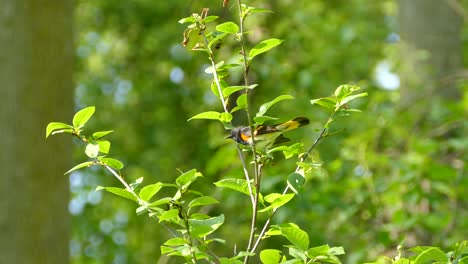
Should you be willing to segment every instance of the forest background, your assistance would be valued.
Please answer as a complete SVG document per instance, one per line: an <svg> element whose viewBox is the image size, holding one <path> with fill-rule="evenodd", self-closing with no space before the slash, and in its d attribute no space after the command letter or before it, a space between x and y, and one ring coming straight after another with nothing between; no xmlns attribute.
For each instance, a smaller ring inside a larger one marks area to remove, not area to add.
<svg viewBox="0 0 468 264"><path fill-rule="evenodd" d="M95 104L97 113L89 126L115 130L111 153L124 161L129 180L143 177L149 181L173 181L180 171L196 168L205 175L197 187L222 201L222 210L228 220L219 232L235 241L241 241L250 231L238 227L251 214L242 196L216 189L211 183L226 176L238 175L240 169L234 144L224 139L227 133L220 124L206 121L186 122L191 116L216 106L214 98L209 92L210 78L204 71L207 66L206 58L181 46L184 27L176 21L208 6L211 14L234 20L232 6L222 7L222 1L150 1L58 1L44 5L35 0L15 1L2 1L0 8L0 53L1 147L1 172L0 263L62 263L70 257L72 263L153 263L160 258L159 244L168 238L165 230L149 219L136 216L134 205L118 197L95 191L97 185L118 185L117 181L99 169L80 170L66 177L62 174L81 159L83 154L73 149L69 138L57 137L45 142L43 133L48 122L56 120L69 121L74 111ZM249 44L271 37L285 40L280 47L259 58L251 70L251 79L263 88L255 91L257 106L272 99L272 94L292 94L297 100L276 105L272 112L285 119L293 117L307 109L311 125L294 134L310 145L327 116L309 103L309 99L330 95L342 83L357 83L369 96L355 104L364 112L338 123L337 133L321 143L314 154L324 165L314 173L297 197L277 214L277 221L291 219L308 232L312 245L328 244L345 248L344 263L360 263L377 259L380 255L395 256L397 246L433 245L447 248L468 237L467 126L468 95L466 77L468 2L452 0L377 1L355 0L331 1L251 0L247 4L274 10L271 14L258 15L247 23ZM286 162L272 169L264 180L264 187L280 191L281 176L276 174ZM236 59L235 44L227 41L219 48L218 55ZM235 116L235 125L246 124L242 117ZM242 77L233 73L231 83L240 82Z"/></svg>

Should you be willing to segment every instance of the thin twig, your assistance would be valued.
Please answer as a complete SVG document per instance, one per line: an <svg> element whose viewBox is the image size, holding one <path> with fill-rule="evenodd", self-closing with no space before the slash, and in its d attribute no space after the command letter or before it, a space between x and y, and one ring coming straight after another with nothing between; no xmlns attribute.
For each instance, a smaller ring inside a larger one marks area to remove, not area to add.
<svg viewBox="0 0 468 264"><path fill-rule="evenodd" d="M245 177L248 185L249 195L251 199L252 204L256 203L255 202L255 199L252 188L250 179L244 157L242 153L242 151L238 145L236 143L236 145L238 152L242 165Z"/></svg>
<svg viewBox="0 0 468 264"><path fill-rule="evenodd" d="M340 108L336 108L333 113L332 113L328 119L326 124L323 128L321 132L314 142L308 150L308 151L304 153L300 159L300 162L304 162L313 150L318 144L325 136L325 135L328 130L328 126L336 113L339 109ZM273 217L278 209L279 208L274 208L272 212L269 216L264 225L260 233L251 250L252 252L255 251L263 237L269 226ZM290 189L289 185L287 185L282 193L283 195L287 193ZM299 165L296 168L295 172L299 172L301 168Z"/></svg>
<svg viewBox="0 0 468 264"><path fill-rule="evenodd" d="M225 103L224 97L222 92L222 88L220 82L219 77L217 73L216 65L214 57L214 55L211 48L209 46L209 42L204 32L201 32L201 34L204 40L207 50L208 50L209 58L210 61L213 69L212 72L214 80L218 90L219 96L220 99L223 106L224 111L227 113L229 113L226 102Z"/></svg>
<svg viewBox="0 0 468 264"><path fill-rule="evenodd" d="M254 165L254 177L255 181L256 193L255 198L252 204L252 215L251 228L248 245L246 251L250 252L252 247L255 235L257 218L258 210L258 199L260 191L260 186L261 169L257 160L257 156L255 142L254 131L253 126L252 117L250 113L250 106L249 97L247 97L246 116L247 114L248 123L251 135L252 135L252 149ZM249 91L247 87L249 86L248 78L249 68L244 40L244 22L245 18L244 14L242 10L242 4L241 0L237 0L237 4L239 13L239 29L240 31L238 36L241 49L241 53L243 57L244 71L243 73L245 89L245 93L249 96ZM249 256L247 255L244 259L244 264L248 263Z"/></svg>

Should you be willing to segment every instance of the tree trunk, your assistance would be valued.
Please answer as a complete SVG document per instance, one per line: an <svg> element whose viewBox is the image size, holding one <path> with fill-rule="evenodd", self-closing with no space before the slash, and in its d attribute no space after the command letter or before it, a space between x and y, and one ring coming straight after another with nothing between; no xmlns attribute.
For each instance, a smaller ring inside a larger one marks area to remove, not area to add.
<svg viewBox="0 0 468 264"><path fill-rule="evenodd" d="M428 96L436 95L444 99L454 100L459 99L461 93L455 85L455 74L462 69L462 53L461 38L462 18L456 13L457 4L456 0L399 0L399 15L400 33L403 44L403 63L401 95L403 104L414 104L415 100L426 100Z"/></svg>
<svg viewBox="0 0 468 264"><path fill-rule="evenodd" d="M31 0L1 0L0 5L0 142L2 153L0 157L0 211L0 263L36 263L61 264L69 262L69 229L70 223L68 211L69 192L68 177L62 174L71 166L71 141L65 137L53 137L46 141L45 130L47 123L51 121L70 121L73 108L73 95L72 72L73 58L72 35L72 2L68 0L45 1Z"/></svg>

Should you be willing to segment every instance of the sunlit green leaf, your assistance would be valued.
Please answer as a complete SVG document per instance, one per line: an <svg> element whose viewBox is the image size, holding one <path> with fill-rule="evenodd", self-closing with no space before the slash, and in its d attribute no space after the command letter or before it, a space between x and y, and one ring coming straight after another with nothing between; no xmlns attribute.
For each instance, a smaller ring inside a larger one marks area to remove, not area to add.
<svg viewBox="0 0 468 264"><path fill-rule="evenodd" d="M163 198L162 198L156 201L149 204L149 207L156 207L160 205L163 205L168 204L173 200L172 197L165 197Z"/></svg>
<svg viewBox="0 0 468 264"><path fill-rule="evenodd" d="M101 131L95 132L92 134L92 138L97 139L99 139L109 134L114 132L114 130L110 130L106 131Z"/></svg>
<svg viewBox="0 0 468 264"><path fill-rule="evenodd" d="M233 22L229 21L230 22L227 22L217 25L216 28L217 31L223 32L231 34L236 34L239 30L239 26Z"/></svg>
<svg viewBox="0 0 468 264"><path fill-rule="evenodd" d="M265 212L276 209L282 206L291 200L295 195L293 193L285 194L273 193L264 197L264 200L269 203L271 204L265 208L261 210L259 210L260 213Z"/></svg>
<svg viewBox="0 0 468 264"><path fill-rule="evenodd" d="M225 98L229 96L233 93L238 91L248 89L252 89L259 85L256 84L255 85L245 86L230 86L223 88L223 95Z"/></svg>
<svg viewBox="0 0 468 264"><path fill-rule="evenodd" d="M162 183L158 183L148 185L142 188L139 193L140 198L145 201L149 201L155 194L157 194L162 187Z"/></svg>
<svg viewBox="0 0 468 264"><path fill-rule="evenodd" d="M184 239L179 237L176 237L172 238L168 240L164 243L164 245L171 246L176 246L183 245L187 244L187 241Z"/></svg>
<svg viewBox="0 0 468 264"><path fill-rule="evenodd" d="M196 169L191 169L193 170L188 171L177 177L176 182L177 185L183 188L186 188L199 177L203 177L201 173L196 171Z"/></svg>
<svg viewBox="0 0 468 264"><path fill-rule="evenodd" d="M85 150L86 155L90 158L94 158L98 157L99 151L99 146L100 145L96 144L88 143Z"/></svg>
<svg viewBox="0 0 468 264"><path fill-rule="evenodd" d="M164 221L169 221L174 219L178 219L179 217L179 210L177 209L171 209L167 211L166 211L159 216L159 221L160 223Z"/></svg>
<svg viewBox="0 0 468 264"><path fill-rule="evenodd" d="M220 202L214 198L210 196L201 196L203 197L198 197L192 200L189 204L189 208L191 208L197 206L203 206L205 205L216 204Z"/></svg>
<svg viewBox="0 0 468 264"><path fill-rule="evenodd" d="M214 184L218 187L228 188L245 194L249 195L249 190L247 181L243 179L228 178L219 181L215 183Z"/></svg>
<svg viewBox="0 0 468 264"><path fill-rule="evenodd" d="M232 119L232 115L228 113L222 112L224 113L221 113L213 111L207 111L209 112L204 112L196 115L189 119L187 120L190 121L194 119L201 119L218 120L222 122L230 122Z"/></svg>
<svg viewBox="0 0 468 264"><path fill-rule="evenodd" d="M73 120L73 127L77 129L82 128L88 121L91 118L95 111L95 107L94 106L90 106L79 111L74 115Z"/></svg>
<svg viewBox="0 0 468 264"><path fill-rule="evenodd" d="M344 85L340 85L335 91L334 93L337 99L340 100L348 96L354 92L360 89L360 87L355 85L351 85L345 84Z"/></svg>
<svg viewBox="0 0 468 264"><path fill-rule="evenodd" d="M77 165L72 168L65 173L66 174L67 174L73 171L77 170L81 168L93 166L92 165L96 162L92 161L86 161L88 162L84 162Z"/></svg>
<svg viewBox="0 0 468 264"><path fill-rule="evenodd" d="M48 124L46 130L46 138L52 134L65 133L71 133L73 130L73 126L71 126L67 124L59 122L52 122Z"/></svg>
<svg viewBox="0 0 468 264"><path fill-rule="evenodd" d="M280 250L272 249L265 249L260 252L260 260L261 260L263 264L276 264L281 263L282 256L282 252Z"/></svg>
<svg viewBox="0 0 468 264"><path fill-rule="evenodd" d="M103 140L99 140L95 142L99 145L99 152L106 154L108 154L110 149L111 143L109 141Z"/></svg>
<svg viewBox="0 0 468 264"><path fill-rule="evenodd" d="M231 112L232 113L239 110L244 109L247 107L248 103L248 98L246 93L244 93L237 98L236 102L237 106L232 109Z"/></svg>
<svg viewBox="0 0 468 264"><path fill-rule="evenodd" d="M283 41L279 39L273 38L272 39L268 39L261 42L256 45L250 50L249 54L249 58L251 59L258 55L263 53L281 44Z"/></svg>
<svg viewBox="0 0 468 264"><path fill-rule="evenodd" d="M119 170L121 170L124 166L122 162L116 159L112 158L100 158L99 160L103 163L107 165L112 168Z"/></svg>
<svg viewBox="0 0 468 264"><path fill-rule="evenodd" d="M330 250L330 246L328 245L322 245L316 247L310 248L307 250L307 254L309 258L314 258L318 256L322 256L328 254L329 250Z"/></svg>
<svg viewBox="0 0 468 264"><path fill-rule="evenodd" d="M205 23L211 22L219 18L218 16L208 16L206 17L201 21Z"/></svg>
<svg viewBox="0 0 468 264"><path fill-rule="evenodd" d="M196 219L189 219L189 223L191 234L192 236L200 238L208 235L218 229L224 222L224 216L222 213L221 215L207 219L202 220Z"/></svg>
<svg viewBox="0 0 468 264"><path fill-rule="evenodd" d="M123 188L113 187L108 187L98 186L96 189L96 191L103 190L128 199L133 201L137 202L137 198L130 192L127 190Z"/></svg>
<svg viewBox="0 0 468 264"><path fill-rule="evenodd" d="M196 22L195 18L192 16L184 18L183 18L178 21L178 23L182 24L187 23L192 23Z"/></svg>
<svg viewBox="0 0 468 264"><path fill-rule="evenodd" d="M287 223L289 224L284 224L277 226L272 226L272 229L277 229L280 233L283 236L287 239L295 246L300 249L304 251L308 250L309 242L309 238L308 234L297 226L296 224L292 223Z"/></svg>
<svg viewBox="0 0 468 264"><path fill-rule="evenodd" d="M422 264L430 262L440 262L447 263L448 259L446 255L443 251L436 247L430 247L426 248L420 247L418 248L425 249L421 252L415 248L412 249L412 251L419 252L418 256L414 259L414 263L417 264Z"/></svg>
<svg viewBox="0 0 468 264"><path fill-rule="evenodd" d="M333 247L328 250L328 254L335 255L344 255L345 253L345 251L343 247Z"/></svg>
<svg viewBox="0 0 468 264"><path fill-rule="evenodd" d="M277 120L278 120L278 118L266 116L256 116L258 117L254 117L254 121L256 125L261 125L268 121Z"/></svg>
<svg viewBox="0 0 468 264"><path fill-rule="evenodd" d="M345 97L340 101L340 105L343 105L355 99L360 97L364 97L368 95L367 93L359 93L361 94L351 95Z"/></svg>
<svg viewBox="0 0 468 264"><path fill-rule="evenodd" d="M337 106L337 102L335 98L329 97L323 97L325 98L321 98L310 100L310 103L313 105L318 105L330 110L335 108Z"/></svg>
<svg viewBox="0 0 468 264"><path fill-rule="evenodd" d="M256 117L263 116L268 110L271 107L275 104L281 101L285 100L289 100L294 99L294 97L290 95L280 95L271 101L261 105L259 110L257 114L256 113Z"/></svg>
<svg viewBox="0 0 468 264"><path fill-rule="evenodd" d="M211 66L207 67L204 71L206 72L204 73L211 74L215 71L215 69L217 70L224 65L224 61L221 61L217 63L213 69L213 66Z"/></svg>

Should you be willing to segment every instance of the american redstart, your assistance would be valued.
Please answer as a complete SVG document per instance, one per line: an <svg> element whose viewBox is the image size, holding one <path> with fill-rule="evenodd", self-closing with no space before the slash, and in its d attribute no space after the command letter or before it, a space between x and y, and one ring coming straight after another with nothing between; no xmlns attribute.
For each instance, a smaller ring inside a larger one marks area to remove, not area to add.
<svg viewBox="0 0 468 264"><path fill-rule="evenodd" d="M255 143L258 149L262 149L268 146L271 146L285 142L290 140L281 135L285 132L299 127L304 126L309 124L309 119L304 117L297 117L293 119L286 122L274 125L263 125L259 126L253 130ZM245 145L252 145L252 140L251 131L249 127L245 126L246 127L239 127L231 130L230 134L225 138L230 138L240 144Z"/></svg>

